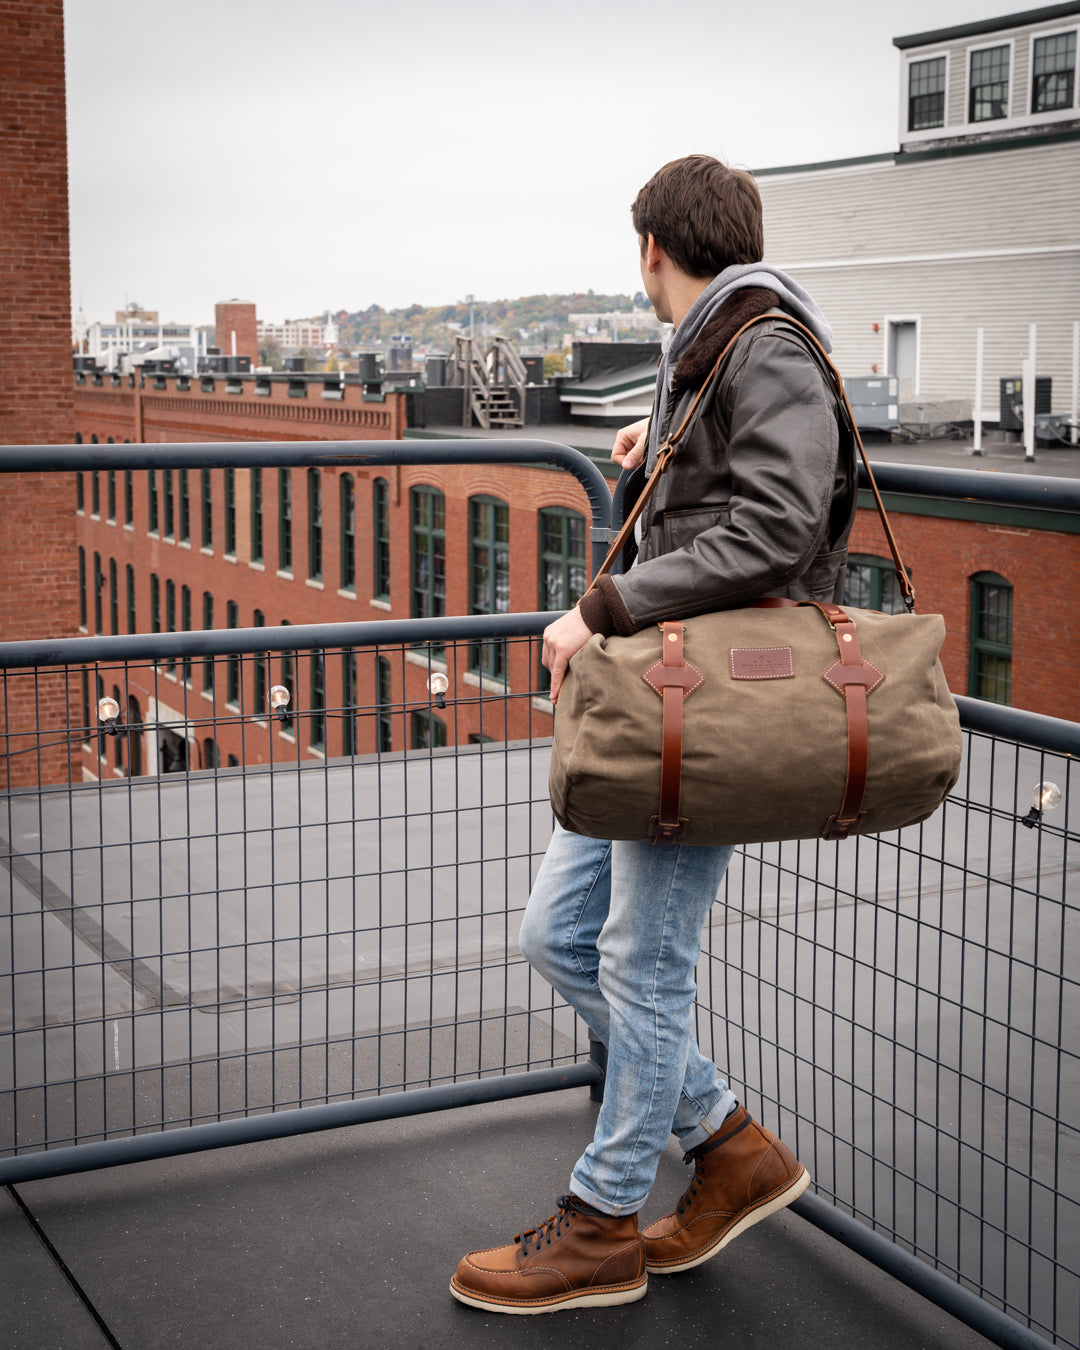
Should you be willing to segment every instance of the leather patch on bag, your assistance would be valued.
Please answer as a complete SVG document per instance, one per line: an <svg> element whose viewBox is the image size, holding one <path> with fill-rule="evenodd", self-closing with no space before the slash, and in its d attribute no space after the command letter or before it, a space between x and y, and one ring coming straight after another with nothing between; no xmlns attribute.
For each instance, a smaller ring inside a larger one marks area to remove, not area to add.
<svg viewBox="0 0 1080 1350"><path fill-rule="evenodd" d="M730 648L730 664L731 678L739 680L763 680L793 678L795 674L793 648L789 646L760 648Z"/></svg>

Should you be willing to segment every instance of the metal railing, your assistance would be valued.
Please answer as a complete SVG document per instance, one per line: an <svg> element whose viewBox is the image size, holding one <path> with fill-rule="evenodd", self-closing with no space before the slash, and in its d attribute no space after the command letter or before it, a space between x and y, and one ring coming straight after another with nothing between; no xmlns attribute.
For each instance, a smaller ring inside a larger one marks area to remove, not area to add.
<svg viewBox="0 0 1080 1350"><path fill-rule="evenodd" d="M8 1020L0 1029L0 1183L560 1087L599 1084L587 1033L519 956L517 926L551 827L546 785L548 716L537 691L536 637L551 615L523 615L76 639L0 647L2 694L45 671L62 672L71 694L67 717L45 726L7 728L19 745L72 735L97 768L98 780L14 791L0 798L8 903L1 927ZM966 745L963 777L941 811L919 828L837 844L807 842L740 849L706 928L699 974L698 1035L754 1114L781 1133L812 1172L816 1188L796 1209L1004 1345L1080 1345L1080 889L1076 883L1080 825L1072 799L1080 726L960 698ZM243 762L130 777L133 728L102 733L80 704L84 668L89 688L153 687L156 705L177 708L195 742L230 721L243 732ZM372 696L314 707L299 659L286 723L242 702L222 716L197 690L201 663L239 661L239 689L250 689L258 661L269 684L293 654L385 660L402 677L392 706ZM474 672L478 642L505 644L508 666L534 678L497 687ZM1031 819L1031 789L1051 780L1063 790L1061 806ZM341 754L347 724L357 746L383 726L393 750ZM404 749L434 717L447 725L447 744ZM450 677L445 709L425 687L433 663ZM485 728L474 744L458 744L454 728L479 715ZM322 718L322 758L307 753L313 718ZM524 714L527 733L508 740L504 729Z"/></svg>

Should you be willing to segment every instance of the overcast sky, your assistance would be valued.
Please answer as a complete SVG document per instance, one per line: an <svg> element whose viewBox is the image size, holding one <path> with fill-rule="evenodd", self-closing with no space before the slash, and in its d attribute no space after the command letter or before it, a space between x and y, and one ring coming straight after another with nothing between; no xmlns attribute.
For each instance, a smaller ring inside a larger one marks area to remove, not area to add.
<svg viewBox="0 0 1080 1350"><path fill-rule="evenodd" d="M648 0L309 0L65 0L73 306L102 321L131 301L178 322L212 323L214 302L232 297L256 301L259 318L277 321L334 310L497 299L541 292L640 290L629 208L637 190L664 161L699 151L751 169L887 152L897 147L900 55L892 38L1016 11L991 0Z"/></svg>

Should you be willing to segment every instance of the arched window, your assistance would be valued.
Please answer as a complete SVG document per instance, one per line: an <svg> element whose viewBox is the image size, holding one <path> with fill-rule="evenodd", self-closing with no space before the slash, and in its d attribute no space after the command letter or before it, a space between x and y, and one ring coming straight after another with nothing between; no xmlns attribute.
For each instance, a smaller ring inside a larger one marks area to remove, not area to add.
<svg viewBox="0 0 1080 1350"><path fill-rule="evenodd" d="M378 700L378 747L380 752L389 752L392 748L393 706L393 693L391 664L389 659L381 656L377 658Z"/></svg>
<svg viewBox="0 0 1080 1350"><path fill-rule="evenodd" d="M126 727L128 770L131 777L143 775L143 767L142 717L138 700L133 696L128 697L128 714Z"/></svg>
<svg viewBox="0 0 1080 1350"><path fill-rule="evenodd" d="M233 653L227 657L227 678L226 703L239 709L241 701L241 659L239 654ZM239 607L237 602L231 600L227 602L226 615L226 626L230 629L235 629L239 627Z"/></svg>
<svg viewBox="0 0 1080 1350"><path fill-rule="evenodd" d="M251 468L250 473L250 524L251 562L261 563L264 561L263 523L263 484L261 468Z"/></svg>
<svg viewBox="0 0 1080 1350"><path fill-rule="evenodd" d="M252 658L253 676L253 715L261 720L267 719L270 715L268 696L269 688L268 676L269 668L269 654L259 653ZM261 627L265 625L265 616L262 610L255 609L253 617L253 627Z"/></svg>
<svg viewBox="0 0 1080 1350"><path fill-rule="evenodd" d="M584 515L561 507L541 510L539 518L539 609L546 612L570 609L585 591L587 584L587 525ZM550 673L541 663L538 668L538 688L545 691L550 688ZM539 653L539 641L536 646Z"/></svg>
<svg viewBox="0 0 1080 1350"><path fill-rule="evenodd" d="M278 472L278 528L279 570L285 573L292 573L292 525L291 482L290 469L281 467Z"/></svg>
<svg viewBox="0 0 1080 1350"><path fill-rule="evenodd" d="M119 600L118 567L115 557L109 559L109 594L110 632L115 635L119 633Z"/></svg>
<svg viewBox="0 0 1080 1350"><path fill-rule="evenodd" d="M340 589L355 593L356 585L356 522L354 481L352 475L344 472L339 479L340 531Z"/></svg>
<svg viewBox="0 0 1080 1350"><path fill-rule="evenodd" d="M308 516L308 575L311 580L321 581L323 572L322 543L322 514L321 473L318 468L309 468L307 472Z"/></svg>
<svg viewBox="0 0 1080 1350"><path fill-rule="evenodd" d="M373 486L373 543L374 549L372 598L386 602L390 601L390 535L389 486L386 478L375 478Z"/></svg>
<svg viewBox="0 0 1080 1350"><path fill-rule="evenodd" d="M970 648L968 691L971 696L1006 705L1011 703L1013 587L1006 579L994 573L982 572L971 577Z"/></svg>
<svg viewBox="0 0 1080 1350"><path fill-rule="evenodd" d="M412 617L441 617L445 612L445 498L443 493L433 486L412 487L410 494L411 509Z"/></svg>
<svg viewBox="0 0 1080 1350"><path fill-rule="evenodd" d="M117 769L123 769L123 749L125 736L119 732L113 739L114 743L114 764ZM119 686L113 685L112 696L119 709L123 710L123 702Z"/></svg>
<svg viewBox="0 0 1080 1350"><path fill-rule="evenodd" d="M471 497L469 504L470 534L470 612L474 614L509 613L510 587L509 546L509 515L507 503L491 497ZM470 644L470 670L495 679L506 679L506 647L505 640Z"/></svg>
<svg viewBox="0 0 1080 1350"><path fill-rule="evenodd" d="M342 650L342 717L343 721L342 750L343 755L355 755L357 751L356 716L358 695L357 672L357 659L355 651L349 647Z"/></svg>
<svg viewBox="0 0 1080 1350"><path fill-rule="evenodd" d="M78 549L79 606L79 627L85 630L87 626L88 607L87 602L87 578L86 555L84 547L80 545Z"/></svg>
<svg viewBox="0 0 1080 1350"><path fill-rule="evenodd" d="M310 731L310 748L324 751L326 747L325 682L325 659L322 651L313 651L309 659L310 681L309 693L310 715L309 721Z"/></svg>
<svg viewBox="0 0 1080 1350"><path fill-rule="evenodd" d="M896 573L895 564L891 559L872 555L849 554L845 580L844 603L855 607L887 613L902 613L905 608Z"/></svg>

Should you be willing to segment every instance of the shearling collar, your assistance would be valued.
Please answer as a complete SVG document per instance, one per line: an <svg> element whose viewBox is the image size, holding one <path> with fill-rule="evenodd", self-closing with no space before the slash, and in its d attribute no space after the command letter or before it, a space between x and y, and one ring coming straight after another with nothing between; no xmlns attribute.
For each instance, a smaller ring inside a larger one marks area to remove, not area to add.
<svg viewBox="0 0 1080 1350"><path fill-rule="evenodd" d="M779 305L778 293L766 288L745 288L735 292L706 324L697 338L679 358L672 379L673 387L695 387L702 382L728 341L748 321Z"/></svg>

